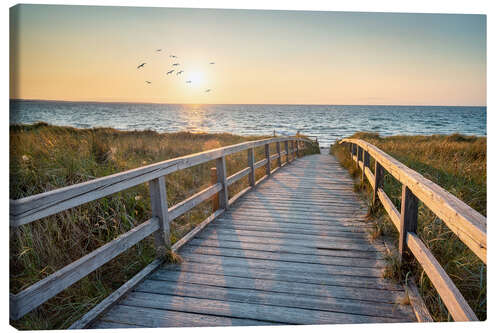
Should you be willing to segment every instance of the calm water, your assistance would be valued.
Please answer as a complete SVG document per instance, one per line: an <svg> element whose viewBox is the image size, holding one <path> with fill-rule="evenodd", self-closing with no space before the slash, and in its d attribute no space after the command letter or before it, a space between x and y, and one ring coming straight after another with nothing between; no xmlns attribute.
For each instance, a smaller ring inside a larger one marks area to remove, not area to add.
<svg viewBox="0 0 500 333"><path fill-rule="evenodd" d="M56 125L67 125L81 128L100 127L110 127L123 130L138 130L149 129L161 132L187 131L226 132L245 135L256 134L270 134L275 130L278 135L295 134L299 129L302 134L317 136L322 146L331 144L337 139L347 136L359 131L377 132L384 136L399 134L443 134L458 133L472 135L486 136L486 107L412 106L351 106L329 105L194 105L73 102L23 101L10 101L10 123L33 123L41 121Z"/></svg>

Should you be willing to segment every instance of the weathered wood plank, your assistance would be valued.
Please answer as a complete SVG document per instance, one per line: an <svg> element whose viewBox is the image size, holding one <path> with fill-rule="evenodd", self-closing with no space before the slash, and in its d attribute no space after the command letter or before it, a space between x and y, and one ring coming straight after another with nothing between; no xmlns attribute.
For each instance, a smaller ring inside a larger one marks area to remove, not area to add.
<svg viewBox="0 0 500 333"><path fill-rule="evenodd" d="M251 170L250 167L247 167L235 173L227 178L227 185L229 186L231 185L245 176L249 174L250 174Z"/></svg>
<svg viewBox="0 0 500 333"><path fill-rule="evenodd" d="M170 224L167 199L166 185L164 176L149 181L150 201L151 201L152 217L157 218L159 222L159 229L154 234L157 257L164 257L168 248L169 250L171 245L170 236Z"/></svg>
<svg viewBox="0 0 500 333"><path fill-rule="evenodd" d="M240 266L233 266L227 265L223 267L210 264L185 262L180 265L165 265L165 267L152 274L150 278L161 279L157 276L163 274L163 271L177 271L226 276L232 276L248 278L263 279L276 281L277 284L279 281L296 282L310 284L312 289L317 284L324 285L343 286L400 291L404 290L402 286L381 278L366 277L360 276L355 277L342 275L334 275L322 272L296 271L285 268L283 269L263 269L254 267Z"/></svg>
<svg viewBox="0 0 500 333"><path fill-rule="evenodd" d="M279 260L300 263L311 263L327 265L338 265L354 267L366 267L370 268L379 267L385 267L385 263L384 260L379 260L356 258L344 257L328 256L317 254L302 254L296 253L276 252L257 250L243 249L224 247L220 246L218 247L196 246L188 245L183 248L183 254L194 253L199 254L221 256L227 257L246 258L269 260Z"/></svg>
<svg viewBox="0 0 500 333"><path fill-rule="evenodd" d="M40 305L112 259L154 232L159 229L159 222L157 218L152 218L118 237L112 241L52 274L40 281L39 281L15 295L11 295L11 302L10 315L12 319L17 319L23 316Z"/></svg>
<svg viewBox="0 0 500 333"><path fill-rule="evenodd" d="M137 291L155 294L194 297L216 300L241 302L250 304L282 306L351 314L407 319L411 314L406 311L401 311L400 307L384 303L370 303L362 301L339 297L329 297L324 295L316 296L308 295L304 296L291 293L286 293L236 287L237 288L229 287L230 283L225 283L225 288L215 284L214 281L208 281L209 285L204 284L206 279L197 280L194 274L172 272L171 277L164 275L162 280L149 279L140 285ZM194 280L194 284L190 282Z"/></svg>
<svg viewBox="0 0 500 333"><path fill-rule="evenodd" d="M181 202L171 207L168 211L168 216L170 221L182 215L188 211L195 207L201 203L211 198L213 195L222 191L223 187L222 183L216 183L201 191Z"/></svg>
<svg viewBox="0 0 500 333"><path fill-rule="evenodd" d="M266 173L269 177L271 174L271 163L270 146L269 144L265 144L265 149L266 167Z"/></svg>
<svg viewBox="0 0 500 333"><path fill-rule="evenodd" d="M255 169L259 168L266 165L267 161L267 159L263 159L259 161L254 164Z"/></svg>
<svg viewBox="0 0 500 333"><path fill-rule="evenodd" d="M116 290L97 305L88 312L81 318L72 324L68 329L83 329L89 327L100 315L106 311L143 280L150 274L163 264L163 259L156 259ZM93 328L105 328L106 325L99 324L101 325L94 326Z"/></svg>
<svg viewBox="0 0 500 333"><path fill-rule="evenodd" d="M401 217L399 212L385 192L380 188L379 188L377 192L377 194L381 202L397 230L400 231L400 221Z"/></svg>
<svg viewBox="0 0 500 333"><path fill-rule="evenodd" d="M154 298L150 294L146 293L135 292L124 300L124 305L143 306L164 309L179 311L185 311L185 309L189 309L193 312L214 315L226 316L257 320L262 320L286 324L319 324L350 323L387 322L391 322L402 321L398 319L384 318L315 310L303 309L298 308L273 306L261 304L257 307L252 304L237 302L212 300L156 294Z"/></svg>
<svg viewBox="0 0 500 333"><path fill-rule="evenodd" d="M222 209L227 209L229 205L228 202L228 194L229 196L228 189L227 181L226 164L226 160L224 156L216 160L217 176L218 183L222 184L222 188L219 194L219 207Z"/></svg>
<svg viewBox="0 0 500 333"><path fill-rule="evenodd" d="M407 243L408 247L422 266L427 275L436 289L451 315L455 321L479 321L475 314L447 274L423 242L419 239L417 235L412 232L407 232Z"/></svg>
<svg viewBox="0 0 500 333"><path fill-rule="evenodd" d="M236 318L228 316L215 316L211 315L186 312L172 311L154 308L148 308L133 306L119 305L106 314L95 328L99 328L101 324L107 322L117 324L110 327L124 328L128 325L138 325L152 328L161 327L195 327L228 326L245 326L268 325L276 325L270 322Z"/></svg>

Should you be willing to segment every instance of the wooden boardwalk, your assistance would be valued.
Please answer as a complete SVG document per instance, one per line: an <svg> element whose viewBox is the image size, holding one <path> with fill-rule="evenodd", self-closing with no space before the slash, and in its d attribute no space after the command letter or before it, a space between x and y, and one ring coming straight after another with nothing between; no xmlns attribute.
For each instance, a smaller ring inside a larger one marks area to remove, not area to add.
<svg viewBox="0 0 500 333"><path fill-rule="evenodd" d="M369 240L370 223L364 220L367 209L353 191L353 180L331 155L322 154L306 156L281 169L241 198L181 249L182 264L163 266L150 275L131 292L108 310L93 324L94 328L259 325L403 322L416 321L412 306L402 304L405 297L404 288L382 278L385 246Z"/></svg>

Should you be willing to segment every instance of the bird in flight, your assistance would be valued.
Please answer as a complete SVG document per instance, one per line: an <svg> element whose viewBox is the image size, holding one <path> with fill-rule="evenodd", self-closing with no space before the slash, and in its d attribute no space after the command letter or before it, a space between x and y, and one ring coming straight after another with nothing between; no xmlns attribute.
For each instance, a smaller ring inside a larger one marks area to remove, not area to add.
<svg viewBox="0 0 500 333"><path fill-rule="evenodd" d="M177 72L176 75L179 75L183 73L185 71L181 70Z"/></svg>
<svg viewBox="0 0 500 333"><path fill-rule="evenodd" d="M169 57L173 58L177 58L177 56L175 55L169 55Z"/></svg>
<svg viewBox="0 0 500 333"><path fill-rule="evenodd" d="M163 50L161 49L157 49L156 52L161 52Z"/></svg>
<svg viewBox="0 0 500 333"><path fill-rule="evenodd" d="M188 84L192 82L193 81L189 80L185 82L188 83Z"/></svg>
<svg viewBox="0 0 500 333"><path fill-rule="evenodd" d="M142 66L143 68L146 63L141 63L141 64L137 66L137 69L141 68Z"/></svg>
<svg viewBox="0 0 500 333"><path fill-rule="evenodd" d="M174 71L175 70L171 70L169 71L165 74L169 75L173 73Z"/></svg>
<svg viewBox="0 0 500 333"><path fill-rule="evenodd" d="M149 81L144 81L148 84L151 84L153 82Z"/></svg>
<svg viewBox="0 0 500 333"><path fill-rule="evenodd" d="M216 63L215 62L211 62L208 64L212 65Z"/></svg>
<svg viewBox="0 0 500 333"><path fill-rule="evenodd" d="M206 89L205 92L207 93L211 91L211 89Z"/></svg>
<svg viewBox="0 0 500 333"><path fill-rule="evenodd" d="M176 63L172 64L172 66L176 66L181 65L179 63Z"/></svg>

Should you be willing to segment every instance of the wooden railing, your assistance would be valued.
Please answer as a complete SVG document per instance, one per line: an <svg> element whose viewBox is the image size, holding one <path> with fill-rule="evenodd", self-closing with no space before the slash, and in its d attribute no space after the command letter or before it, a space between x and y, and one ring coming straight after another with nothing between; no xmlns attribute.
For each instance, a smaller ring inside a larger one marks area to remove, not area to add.
<svg viewBox="0 0 500 333"><path fill-rule="evenodd" d="M362 179L366 178L373 188L373 204L379 199L399 233L399 259L404 260L404 253L410 250L421 265L436 289L451 315L455 321L477 321L478 319L457 288L433 255L417 235L418 210L419 200L424 204L438 217L486 264L486 218L460 200L431 181L401 163L373 145L362 140L356 139L342 139L339 144L348 145L351 156L361 170ZM402 184L401 214L397 209L383 190L384 180L384 172L387 172ZM369 170L370 158L374 159L374 174Z"/></svg>
<svg viewBox="0 0 500 333"><path fill-rule="evenodd" d="M284 165L281 160L284 156L286 160L285 164L297 157L307 144L313 144L310 140L300 137L276 137L268 139L247 142L168 160L101 178L39 194L24 198L10 201L10 227L15 228L127 189L137 185L149 182L152 217L148 220L92 252L28 287L17 294L10 294L10 318L15 320L20 318L153 233L159 259L119 289L124 291L149 271L160 263L168 250L176 251L206 225L215 219L238 198L268 177L278 168ZM211 161L216 160L216 181L209 187L181 202L169 208L167 202L165 176L176 171ZM210 216L171 247L170 240L170 222L199 204L213 197L218 196L218 209ZM228 177L226 173L226 155L248 150L248 167ZM250 186L228 200L228 186L249 174ZM254 162L255 148L265 146L266 159ZM255 168L266 166L266 175L257 182L255 180ZM104 308L106 304L116 300L119 293L112 295L95 308ZM270 155L270 144L276 144L277 154ZM271 161L278 159L278 167L271 172ZM85 318L75 327L79 327L91 319ZM285 152L280 152L280 143L285 145Z"/></svg>

